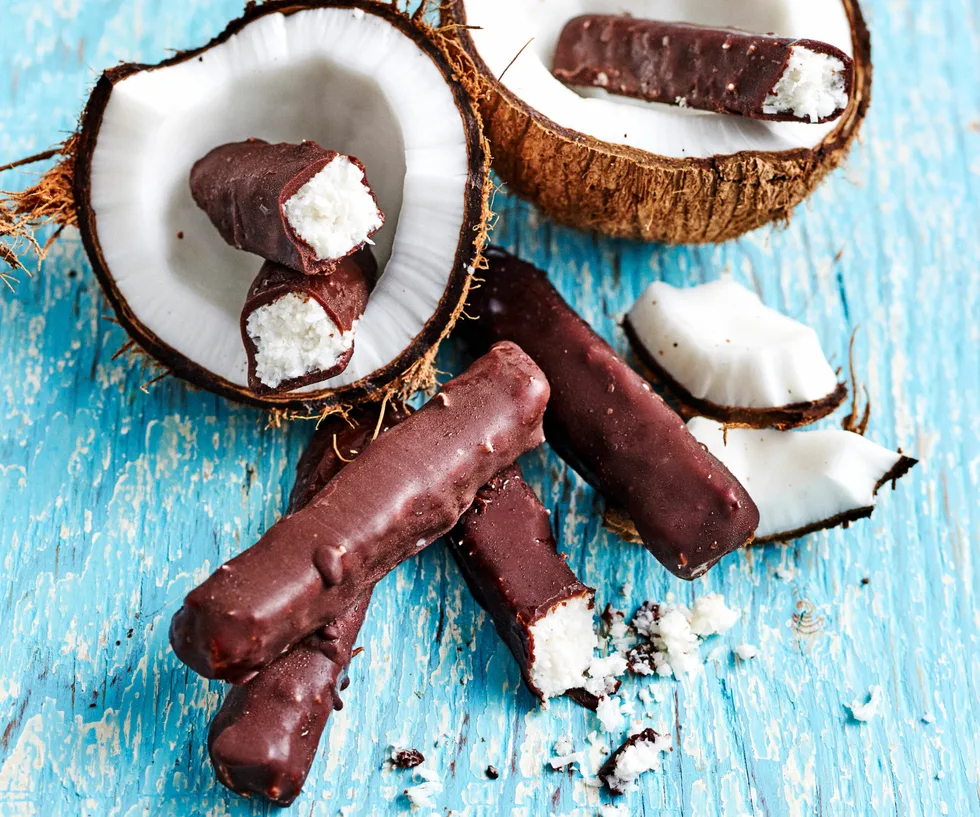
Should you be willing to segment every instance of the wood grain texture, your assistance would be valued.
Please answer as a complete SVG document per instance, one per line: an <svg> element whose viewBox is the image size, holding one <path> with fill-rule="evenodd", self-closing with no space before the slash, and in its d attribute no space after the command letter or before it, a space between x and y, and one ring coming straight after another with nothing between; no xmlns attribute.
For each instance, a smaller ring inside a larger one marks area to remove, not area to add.
<svg viewBox="0 0 980 817"><path fill-rule="evenodd" d="M759 289L765 302L813 324L836 361L843 363L851 330L858 325L857 362L876 408L870 436L923 459L895 494L886 493L873 520L794 543L740 553L691 586L673 579L638 547L624 544L601 529L594 494L545 448L526 458L526 474L553 512L560 546L602 602L630 608L644 599L718 591L746 611L739 626L718 642L727 649L698 678L627 683L629 698L647 683L663 694L643 721L676 737L674 754L626 802L636 815L980 815L980 276L976 250L980 211L980 10L974 0L869 0L865 5L874 42L875 100L859 146L785 230L766 229L715 248L667 248L600 239L552 226L523 204L500 194L496 241L547 268L563 293L607 339L626 350L618 319L651 279L687 284L729 274ZM151 375L126 356L110 359L127 338L112 321L74 233L68 233L39 275L0 295L0 608L6 632L0 643L0 814L263 815L268 809L221 791L206 760L205 735L221 691L180 666L166 644L169 619L185 592L227 557L256 539L282 509L308 425L269 429L264 415L168 380L140 392ZM417 746L446 781L438 814L593 815L603 795L543 765L556 738L567 733L579 745L596 725L594 716L563 700L542 711L519 685L518 671L439 543L389 576L375 593L343 711L334 717L296 813L318 815L408 813L403 791L411 773L381 770L387 743ZM124 60L158 61L171 49L199 45L240 11L240 0L3 0L0 30L0 163L44 149L71 131L97 69ZM883 687L884 713L866 725L854 723L844 705L874 685ZM760 646L753 662L735 663L729 649L744 640ZM452 371L462 361L450 347L440 367ZM0 174L0 187L18 187L23 175ZM502 771L499 781L485 779L488 763Z"/></svg>

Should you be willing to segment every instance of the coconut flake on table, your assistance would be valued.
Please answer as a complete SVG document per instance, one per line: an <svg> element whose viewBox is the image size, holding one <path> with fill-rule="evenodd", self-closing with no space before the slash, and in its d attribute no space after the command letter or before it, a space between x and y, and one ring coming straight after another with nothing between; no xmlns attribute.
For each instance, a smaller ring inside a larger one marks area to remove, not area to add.
<svg viewBox="0 0 980 817"><path fill-rule="evenodd" d="M846 388L837 382L837 374L824 356L815 330L764 305L756 294L729 279L679 289L660 281L650 284L626 315L626 329L638 355L668 387L679 393L678 398L696 412L729 421L761 426L789 427L813 421L835 410L846 397Z"/></svg>
<svg viewBox="0 0 980 817"><path fill-rule="evenodd" d="M327 315L322 305L312 298L295 293L290 293L254 310L247 319L246 330L256 346L256 376L268 387L275 388L285 381L300 378L312 372L330 370L336 366L341 357L349 351L354 342L356 323L348 332L343 332Z"/></svg>
<svg viewBox="0 0 980 817"><path fill-rule="evenodd" d="M747 661L755 658L758 654L758 648L752 644L746 643L741 643L734 648L735 655L742 661Z"/></svg>
<svg viewBox="0 0 980 817"><path fill-rule="evenodd" d="M559 769L569 767L574 763L578 765L580 772L585 773L586 761L585 753L582 751L573 751L573 745L570 739L566 736L562 736L556 742L554 748L555 755L550 758L548 762L552 769Z"/></svg>
<svg viewBox="0 0 980 817"><path fill-rule="evenodd" d="M616 680L626 673L627 663L625 656L617 651L603 658L595 657L587 669L587 678L583 686L586 691L595 696L600 697L614 693L619 685Z"/></svg>
<svg viewBox="0 0 980 817"><path fill-rule="evenodd" d="M437 808L436 802L432 798L443 791L443 786L439 775L433 770L420 766L414 769L414 776L424 781L405 789L404 794L414 806L422 808Z"/></svg>
<svg viewBox="0 0 980 817"><path fill-rule="evenodd" d="M872 686L869 692L869 698L866 702L859 699L856 699L846 706L851 710L852 717L857 721L864 722L870 721L879 714L882 701L882 693L881 686Z"/></svg>
<svg viewBox="0 0 980 817"><path fill-rule="evenodd" d="M661 735L650 729L646 729L630 736L628 740L615 752L600 772L600 776L613 794L624 794L636 788L636 782L641 775L649 771L658 771L661 767L662 754L673 750L670 735Z"/></svg>
<svg viewBox="0 0 980 817"><path fill-rule="evenodd" d="M634 714L634 706L632 702L623 700L617 696L604 696L599 699L596 710L596 714L604 732L621 732L625 727L627 717Z"/></svg>
<svg viewBox="0 0 980 817"><path fill-rule="evenodd" d="M722 462L745 487L760 510L760 520L754 542L787 541L813 531L828 528L870 516L876 504L877 491L885 484L901 477L916 464L915 460L880 446L853 432L835 429L808 431L783 431L763 429L729 428L703 417L697 417L688 422L688 430Z"/></svg>
<svg viewBox="0 0 980 817"><path fill-rule="evenodd" d="M367 182L364 171L344 155L337 155L283 204L283 211L289 224L300 238L311 247L319 260L342 258L365 243L374 243L369 239L385 222Z"/></svg>

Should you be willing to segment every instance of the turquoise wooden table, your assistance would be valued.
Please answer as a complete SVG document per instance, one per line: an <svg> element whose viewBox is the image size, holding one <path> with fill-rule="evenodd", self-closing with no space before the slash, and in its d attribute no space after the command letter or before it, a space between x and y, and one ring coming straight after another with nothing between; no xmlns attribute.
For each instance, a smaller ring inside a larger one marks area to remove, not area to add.
<svg viewBox="0 0 980 817"><path fill-rule="evenodd" d="M566 297L619 349L626 346L617 320L649 280L687 284L728 274L760 290L766 302L814 325L833 359L843 363L852 329L859 326L855 362L873 400L872 438L923 460L896 493L886 492L874 519L779 547L751 548L691 585L674 580L640 548L622 543L600 527L593 492L545 448L527 458L530 478L553 513L561 548L604 603L631 608L644 599L718 592L745 611L740 625L717 642L727 649L695 679L629 682L627 697L649 684L662 700L645 711L645 721L674 735L675 751L626 803L636 815L980 815L980 274L977 249L980 208L980 13L976 0L866 1L874 42L875 100L851 159L796 214L789 229L765 229L717 248L669 248L599 239L554 226L514 199L498 195L496 241L547 268ZM228 556L254 541L280 514L309 424L270 429L265 415L166 379L141 392L150 375L127 357L112 358L127 339L109 315L75 232L69 232L39 274L0 294L0 543L3 637L0 641L0 814L262 814L267 807L239 799L217 786L205 752L206 727L222 691L182 667L167 646L167 623L183 595ZM444 780L437 814L593 815L604 797L575 777L544 767L557 737L567 734L580 745L597 721L565 699L536 709L510 657L467 592L441 542L385 579L375 594L342 712L335 716L296 812L305 815L403 813L410 773L382 770L388 744L419 747ZM125 59L151 62L209 39L242 10L240 0L1 0L0 7L0 163L42 150L70 133L97 70ZM844 704L882 687L883 712L866 725L853 721ZM759 659L736 664L729 649L742 640L759 645ZM23 174L0 174L0 187L21 187ZM459 365L449 347L440 368ZM488 763L500 769L500 780L485 778Z"/></svg>

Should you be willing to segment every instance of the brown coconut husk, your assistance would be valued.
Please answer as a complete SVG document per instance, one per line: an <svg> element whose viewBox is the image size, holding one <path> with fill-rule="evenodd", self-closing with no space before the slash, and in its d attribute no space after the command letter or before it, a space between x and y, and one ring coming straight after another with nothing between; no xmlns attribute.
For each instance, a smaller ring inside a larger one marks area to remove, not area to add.
<svg viewBox="0 0 980 817"><path fill-rule="evenodd" d="M854 55L853 96L833 131L816 148L770 153L748 151L702 159L670 158L604 142L566 128L529 107L496 80L476 51L467 26L464 0L452 0L440 10L445 31L454 33L475 70L466 76L473 93L477 96L494 156L494 169L513 192L530 201L557 222L611 236L677 244L725 241L773 221L787 223L793 210L844 158L870 105L872 72L870 37L857 0L842 0L851 24Z"/></svg>
<svg viewBox="0 0 980 817"><path fill-rule="evenodd" d="M120 325L129 333L132 343L120 352L140 358L161 373L142 383L143 391L169 374L228 398L270 409L270 424L297 419L321 420L331 414L345 415L357 405L385 400L401 402L420 390L432 392L438 384L434 361L440 345L462 315L473 276L465 273L465 268L485 269L483 254L491 219L490 146L484 134L479 107L466 89L473 85L473 67L464 57L455 38L427 24L423 18L432 4L427 0L410 16L397 0L272 0L261 4L249 2L242 17L231 22L221 34L201 48L178 53L158 65L122 64L104 72L85 107L78 132L52 151L12 163L9 168L60 155L60 161L34 185L21 192L4 194L0 201L0 257L15 270L24 269L22 257L30 251L42 259L57 234L43 246L35 236L43 225L77 226L96 275ZM166 68L188 60L221 43L258 18L273 13L289 14L304 10L335 5L357 7L383 16L419 44L457 85L453 86L458 108L470 132L471 184L466 220L476 224L471 242L460 242L453 276L435 315L409 348L390 364L351 386L301 395L259 395L214 375L176 352L142 324L119 293L99 243L94 213L88 203L91 160L106 104L116 83L140 71Z"/></svg>

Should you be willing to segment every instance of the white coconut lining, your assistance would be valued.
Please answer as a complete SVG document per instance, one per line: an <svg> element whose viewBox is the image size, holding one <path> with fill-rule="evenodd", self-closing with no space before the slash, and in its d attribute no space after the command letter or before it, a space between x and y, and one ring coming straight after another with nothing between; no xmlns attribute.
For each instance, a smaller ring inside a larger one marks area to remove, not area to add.
<svg viewBox="0 0 980 817"><path fill-rule="evenodd" d="M563 127L603 141L673 158L705 158L747 151L777 152L818 146L836 126L835 122L820 124L760 121L614 97L598 89L569 89L550 73L557 39L567 21L582 14L628 13L638 18L735 27L754 32L771 32L788 37L824 41L853 56L852 36L848 16L841 0L828 0L822 3L787 0L618 0L549 0L543 3L526 0L464 0L470 36L479 55L501 84L534 110Z"/></svg>
<svg viewBox="0 0 980 817"><path fill-rule="evenodd" d="M878 487L905 463L912 465L901 454L881 446L853 432L834 429L807 431L783 431L764 429L730 428L707 418L696 417L687 424L691 433L719 459L745 487L760 511L760 522L756 532L756 541L783 541L791 534L827 526L837 520L846 520L849 514L875 507Z"/></svg>
<svg viewBox="0 0 980 817"><path fill-rule="evenodd" d="M846 72L844 63L836 57L811 50L802 46L791 47L787 67L763 104L763 112L768 115L791 113L797 117L816 122L846 108L848 100L845 78Z"/></svg>
<svg viewBox="0 0 980 817"><path fill-rule="evenodd" d="M660 280L649 285L627 314L631 333L644 349L649 360L655 362L670 378L694 397L722 407L764 410L827 399L838 389L837 374L826 359L815 330L766 306L756 294L728 278L687 288L676 288Z"/></svg>
<svg viewBox="0 0 980 817"><path fill-rule="evenodd" d="M316 391L353 384L392 361L416 337L437 309L453 269L463 218L468 176L467 139L450 87L430 57L385 19L356 9L325 8L262 16L195 59L161 69L142 71L117 83L106 106L92 160L91 197L102 252L126 308L161 341L205 369L239 387L247 386L247 362L238 324L246 293L263 261L225 246L189 195L188 178L192 163L220 144L255 137L274 142L312 139L331 149L358 157L366 166L386 224L376 236L375 255L383 272L358 328L358 341L350 364L341 375L300 391Z"/></svg>

